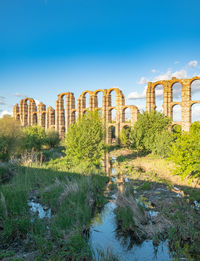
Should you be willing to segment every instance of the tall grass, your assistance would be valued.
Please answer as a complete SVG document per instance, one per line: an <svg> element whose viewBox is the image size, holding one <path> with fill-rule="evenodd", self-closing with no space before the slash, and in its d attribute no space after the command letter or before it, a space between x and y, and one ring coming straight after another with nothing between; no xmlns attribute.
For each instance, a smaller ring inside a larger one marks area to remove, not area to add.
<svg viewBox="0 0 200 261"><path fill-rule="evenodd" d="M90 221L94 211L105 203L105 198L103 192L108 179L107 177L100 175L87 175L53 170L42 168L19 167L16 174L13 178L11 182L0 186L0 192L1 196L0 205L0 225L2 228L0 235L1 246L5 248L8 244L11 245L16 241L24 247L33 251L39 248L39 257L46 259L47 257L56 260L81 260L85 257L90 261L92 254L83 233L89 229ZM37 201L47 208L51 208L53 216L49 219L39 219L37 215L32 215L27 203L32 196Z"/></svg>

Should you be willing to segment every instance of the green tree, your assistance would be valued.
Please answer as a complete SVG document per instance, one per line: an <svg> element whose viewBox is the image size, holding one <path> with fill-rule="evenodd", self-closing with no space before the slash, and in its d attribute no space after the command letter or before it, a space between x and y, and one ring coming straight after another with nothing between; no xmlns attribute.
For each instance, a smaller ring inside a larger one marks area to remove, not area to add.
<svg viewBox="0 0 200 261"><path fill-rule="evenodd" d="M56 130L52 129L48 129L46 132L46 144L51 148L57 147L59 145L60 141L59 134Z"/></svg>
<svg viewBox="0 0 200 261"><path fill-rule="evenodd" d="M133 147L134 145L134 140L133 129L132 131L131 127L127 126L127 127L122 129L119 135L119 138L120 144L124 146L125 147Z"/></svg>
<svg viewBox="0 0 200 261"><path fill-rule="evenodd" d="M29 151L33 149L37 151L41 150L43 144L44 145L46 142L46 134L44 128L40 126L28 126L23 129L24 135L24 148Z"/></svg>
<svg viewBox="0 0 200 261"><path fill-rule="evenodd" d="M183 178L182 179L186 178L186 177L190 179L196 178L200 179L200 127L199 123L194 122L190 128L190 132L183 132L182 135L179 135L174 143L171 144L170 149L169 158L173 163L174 161L175 167L174 174L179 175Z"/></svg>
<svg viewBox="0 0 200 261"><path fill-rule="evenodd" d="M102 156L104 151L104 134L102 122L97 112L87 112L83 117L78 119L76 123L70 126L65 138L66 156L67 161L73 166L76 166L82 163L86 164L89 167L99 167L101 163Z"/></svg>
<svg viewBox="0 0 200 261"><path fill-rule="evenodd" d="M138 119L135 125L134 126L134 136L136 149L144 151L152 152L153 150L155 153L155 145L156 137L163 131L168 131L169 126L171 122L171 120L163 114L159 112L154 111L150 112L151 113L145 112L139 114ZM158 138L157 141L158 143Z"/></svg>
<svg viewBox="0 0 200 261"><path fill-rule="evenodd" d="M6 160L7 162L11 156L19 153L21 149L21 146L23 135L20 125L20 122L7 115L0 119L0 159L2 160Z"/></svg>

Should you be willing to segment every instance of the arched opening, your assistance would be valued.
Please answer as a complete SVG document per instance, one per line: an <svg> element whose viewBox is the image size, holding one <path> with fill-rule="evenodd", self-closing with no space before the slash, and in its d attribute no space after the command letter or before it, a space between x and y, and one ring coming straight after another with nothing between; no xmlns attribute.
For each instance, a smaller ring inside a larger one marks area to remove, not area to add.
<svg viewBox="0 0 200 261"><path fill-rule="evenodd" d="M191 84L191 100L196 100L194 101L200 100L200 80L194 80Z"/></svg>
<svg viewBox="0 0 200 261"><path fill-rule="evenodd" d="M72 113L72 121L70 122L75 123L77 119L77 113L78 112L74 111Z"/></svg>
<svg viewBox="0 0 200 261"><path fill-rule="evenodd" d="M192 123L196 121L200 121L200 104L196 103L192 105L191 108L191 121Z"/></svg>
<svg viewBox="0 0 200 261"><path fill-rule="evenodd" d="M131 112L130 108L125 108L123 112L123 122L130 123L131 123Z"/></svg>
<svg viewBox="0 0 200 261"><path fill-rule="evenodd" d="M85 116L86 115L88 111L86 110L83 111L83 116Z"/></svg>
<svg viewBox="0 0 200 261"><path fill-rule="evenodd" d="M99 117L102 117L102 110L100 109L97 110Z"/></svg>
<svg viewBox="0 0 200 261"><path fill-rule="evenodd" d="M110 106L115 107L116 105L116 91L114 90L113 89L110 93Z"/></svg>
<svg viewBox="0 0 200 261"><path fill-rule="evenodd" d="M109 143L112 144L116 142L116 130L115 126L110 126L109 129L109 134L108 132L109 138Z"/></svg>
<svg viewBox="0 0 200 261"><path fill-rule="evenodd" d="M43 112L41 116L41 125L44 129L45 128L46 118L46 112Z"/></svg>
<svg viewBox="0 0 200 261"><path fill-rule="evenodd" d="M101 91L97 93L97 106L98 108L102 108L103 100L103 94Z"/></svg>
<svg viewBox="0 0 200 261"><path fill-rule="evenodd" d="M159 112L163 112L163 85L159 84L157 85L156 85L154 89L155 99L156 110Z"/></svg>
<svg viewBox="0 0 200 261"><path fill-rule="evenodd" d="M124 126L122 130L121 129L119 137L120 143L121 144L124 146L129 146L130 144L130 139L131 127L127 125L125 126Z"/></svg>
<svg viewBox="0 0 200 261"><path fill-rule="evenodd" d="M172 101L175 102L181 102L182 100L182 87L181 83L177 82L173 84L172 87Z"/></svg>
<svg viewBox="0 0 200 261"><path fill-rule="evenodd" d="M20 114L18 113L16 116L16 120L18 120L19 122L20 118Z"/></svg>
<svg viewBox="0 0 200 261"><path fill-rule="evenodd" d="M89 100L90 96L89 93L86 92L84 95L85 99L85 104L84 108L89 108Z"/></svg>
<svg viewBox="0 0 200 261"><path fill-rule="evenodd" d="M33 116L33 125L37 125L37 113L34 113Z"/></svg>
<svg viewBox="0 0 200 261"><path fill-rule="evenodd" d="M180 133L182 130L181 126L177 124L174 124L172 127L172 132L175 133Z"/></svg>
<svg viewBox="0 0 200 261"><path fill-rule="evenodd" d="M114 109L110 109L109 114L109 123L116 123L116 110Z"/></svg>
<svg viewBox="0 0 200 261"><path fill-rule="evenodd" d="M172 108L172 119L174 122L178 122L181 121L181 106L179 105L174 105Z"/></svg>

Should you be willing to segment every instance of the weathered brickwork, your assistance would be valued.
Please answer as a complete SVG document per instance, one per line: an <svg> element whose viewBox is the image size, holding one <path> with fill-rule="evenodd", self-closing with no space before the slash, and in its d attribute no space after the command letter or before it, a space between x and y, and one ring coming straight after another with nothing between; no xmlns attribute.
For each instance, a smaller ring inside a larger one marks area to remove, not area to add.
<svg viewBox="0 0 200 261"><path fill-rule="evenodd" d="M194 77L191 79L176 79L175 77L170 80L166 80L154 82L149 82L148 85L146 96L146 110L149 112L156 109L156 104L155 97L156 99L155 90L157 86L162 86L163 88L163 113L167 116L173 119L173 107L177 105L181 105L181 120L182 121L178 122L173 121L173 124L177 124L181 126L183 131L189 131L189 130L191 123L191 111L192 105L196 104L200 104L200 100L192 100L191 97L191 86L194 81L199 80L200 80L200 77ZM182 88L181 93L181 101L179 102L175 102L173 98L173 87L176 83L180 83Z"/></svg>
<svg viewBox="0 0 200 261"><path fill-rule="evenodd" d="M106 126L106 143L113 143L113 141L117 141L120 131L128 126L133 126L137 120L138 112L138 108L133 105L125 105L125 97L121 90L117 88L112 88L110 89L101 89L94 91L84 91L79 97L76 104L74 94L71 92L63 93L59 94L56 102L55 111L51 106L47 108L45 104L41 103L37 106L33 98L26 98L20 101L20 105L16 104L13 109L13 114L14 118L21 121L21 125L24 127L28 125L32 126L36 124L45 128L46 129L53 128L58 131L61 137L63 138L70 125L74 123L78 117L80 117L89 110L100 111L102 119ZM193 104L200 104L200 100L191 100L191 84L196 80L200 80L200 77L195 77L191 79L180 79L172 78L171 80L167 80L154 82L149 82L146 94L146 110L149 112L156 109L156 98L155 91L156 87L161 86L163 87L163 113L168 117L173 118L173 108L176 104L181 106L181 121L177 122L173 121L173 125L176 124L181 125L182 130L189 131L191 123L191 109ZM175 102L173 98L173 86L177 83L181 84L181 101ZM127 120L125 116L125 112L128 108L130 111L130 115ZM116 95L116 102L112 101L112 94L114 91ZM86 95L89 95L89 104L86 103ZM102 93L102 101L98 97L98 93ZM113 117L112 111L116 111ZM115 106L113 106L113 102L114 102Z"/></svg>
<svg viewBox="0 0 200 261"><path fill-rule="evenodd" d="M70 92L64 93L59 94L56 103L55 111L51 106L46 109L46 106L41 102L37 107L35 102L32 98L28 98L21 100L20 105L16 104L13 109L13 116L17 119L21 121L21 125L24 127L28 125L32 126L36 124L45 128L46 129L51 128L55 128L59 133L62 138L63 138L68 129L71 124L75 122L77 118L83 115L89 110L98 111L101 113L102 120L106 126L106 142L109 143L116 141L119 136L120 131L128 126L133 126L137 120L138 112L138 107L131 105L125 105L125 100L124 95L120 89L116 88L112 88L110 89L106 89L93 91L84 91L77 100L77 104L75 104L75 99L74 94ZM115 91L116 97L115 106L113 106L111 93ZM127 109L130 109L130 114L129 119L126 119L125 114ZM102 102L98 97L98 93L102 92ZM89 95L89 102L87 107L86 100L86 95ZM112 111L116 110L115 111L114 117Z"/></svg>

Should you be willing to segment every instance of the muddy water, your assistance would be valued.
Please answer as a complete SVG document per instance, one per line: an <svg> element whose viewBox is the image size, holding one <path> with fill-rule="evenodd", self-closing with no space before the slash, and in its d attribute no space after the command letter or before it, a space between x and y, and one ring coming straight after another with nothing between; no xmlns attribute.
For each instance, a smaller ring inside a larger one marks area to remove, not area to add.
<svg viewBox="0 0 200 261"><path fill-rule="evenodd" d="M119 230L117 230L117 226L115 217L114 210L117 207L115 202L116 194L114 194L109 202L104 206L103 210L99 213L93 218L90 230L90 236L89 240L94 251L95 258L98 260L98 251L99 249L106 253L108 249L122 261L134 261L138 260L155 261L153 260L161 261L165 261L172 260L172 257L169 252L168 248L167 241L160 243L157 247L153 246L152 240L145 240L143 243L139 244L131 242L131 238L128 236L125 238L122 236ZM112 178L117 184L117 178L115 177L116 171L115 169L112 169ZM124 191L121 184L117 186L120 191ZM151 213L150 214L155 215L158 213ZM112 159L114 162L115 158Z"/></svg>

